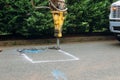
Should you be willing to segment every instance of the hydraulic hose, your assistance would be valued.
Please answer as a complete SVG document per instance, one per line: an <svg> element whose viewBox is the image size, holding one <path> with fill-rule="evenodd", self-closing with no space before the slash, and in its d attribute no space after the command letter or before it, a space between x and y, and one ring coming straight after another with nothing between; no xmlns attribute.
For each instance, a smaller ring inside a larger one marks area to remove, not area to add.
<svg viewBox="0 0 120 80"><path fill-rule="evenodd" d="M53 3L51 0L49 0L50 3L52 7L56 9L58 11L62 11L63 12L67 11L68 8L62 9L57 8Z"/></svg>
<svg viewBox="0 0 120 80"><path fill-rule="evenodd" d="M54 3L50 0L49 1L50 5L58 11L62 11L63 12L67 11L68 8L62 9L57 8L55 5L56 4L52 4ZM51 9L51 7L46 6L42 6L38 7L40 6L35 6L35 4L33 0L31 0L31 2L32 6L36 9L46 8Z"/></svg>

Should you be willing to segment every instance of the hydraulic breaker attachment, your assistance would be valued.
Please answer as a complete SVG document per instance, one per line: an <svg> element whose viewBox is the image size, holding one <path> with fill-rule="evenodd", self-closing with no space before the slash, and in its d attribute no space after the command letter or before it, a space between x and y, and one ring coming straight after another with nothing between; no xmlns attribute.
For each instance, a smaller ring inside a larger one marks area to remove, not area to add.
<svg viewBox="0 0 120 80"><path fill-rule="evenodd" d="M65 17L64 12L60 11L52 11L53 18L54 22L54 28L55 32L54 30L54 36L58 38L62 37L62 28L64 21Z"/></svg>

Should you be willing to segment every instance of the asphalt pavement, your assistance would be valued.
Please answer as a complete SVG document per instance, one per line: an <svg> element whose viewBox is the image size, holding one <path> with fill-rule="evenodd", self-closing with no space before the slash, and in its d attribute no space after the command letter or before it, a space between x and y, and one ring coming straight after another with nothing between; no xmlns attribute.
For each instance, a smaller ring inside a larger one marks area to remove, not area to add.
<svg viewBox="0 0 120 80"><path fill-rule="evenodd" d="M61 44L61 50L51 50L47 49L43 50L47 46L54 46L52 45L46 45L40 46L42 45L22 46L2 47L3 51L1 52L0 53L0 80L120 80L120 42L119 42L115 40L107 40L105 41L97 41L85 42L69 43ZM23 49L42 49L42 51L38 53L21 53L17 51Z"/></svg>

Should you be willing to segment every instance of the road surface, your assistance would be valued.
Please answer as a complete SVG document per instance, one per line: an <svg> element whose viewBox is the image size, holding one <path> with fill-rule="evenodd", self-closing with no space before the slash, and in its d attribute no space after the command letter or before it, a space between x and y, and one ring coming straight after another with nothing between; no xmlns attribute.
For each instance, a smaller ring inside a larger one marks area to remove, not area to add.
<svg viewBox="0 0 120 80"><path fill-rule="evenodd" d="M26 49L35 48L39 49L47 47L45 46L23 46L5 47L3 48L3 52L0 53L0 79L3 80L120 80L120 44L118 41L114 40L109 40L111 41L95 41L91 42L73 43L61 44L61 46L62 50L56 51L58 50L45 50L45 51L34 54L32 53L27 53L21 54L16 50L19 49Z"/></svg>

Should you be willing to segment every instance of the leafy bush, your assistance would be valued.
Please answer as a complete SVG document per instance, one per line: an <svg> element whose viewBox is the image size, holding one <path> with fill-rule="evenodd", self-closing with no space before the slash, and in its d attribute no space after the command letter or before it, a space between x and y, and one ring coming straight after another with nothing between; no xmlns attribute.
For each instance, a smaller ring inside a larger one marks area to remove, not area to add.
<svg viewBox="0 0 120 80"><path fill-rule="evenodd" d="M32 7L30 0L0 0L0 34L18 34L27 36L28 35L42 35L46 36L49 35L53 35L54 29L54 27L52 17L50 10L46 9L36 10ZM88 33L97 32L101 32L108 31L109 21L108 17L109 15L109 11L110 5L113 1L117 1L115 0L100 0L102 1L96 0L67 0L68 12L67 17L64 24L63 29L63 33L66 34L79 34L82 32L90 32ZM48 5L48 0L35 0L35 4L38 6L44 5Z"/></svg>
<svg viewBox="0 0 120 80"><path fill-rule="evenodd" d="M25 23L26 25L26 20L28 17L28 13L32 12L31 11L31 3L30 5L29 0L17 0L19 1L13 0L1 0L0 3L1 7L0 8L0 32L3 33L17 34L21 32L19 31L23 28L22 27L26 26Z"/></svg>

